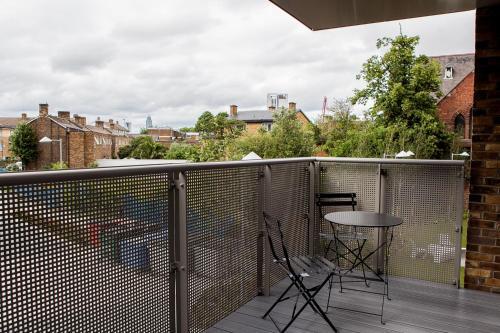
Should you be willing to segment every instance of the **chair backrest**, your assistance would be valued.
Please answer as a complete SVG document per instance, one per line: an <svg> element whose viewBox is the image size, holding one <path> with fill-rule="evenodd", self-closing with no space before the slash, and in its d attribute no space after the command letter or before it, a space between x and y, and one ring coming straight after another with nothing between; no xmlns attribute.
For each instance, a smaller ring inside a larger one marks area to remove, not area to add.
<svg viewBox="0 0 500 333"><path fill-rule="evenodd" d="M268 238L272 256L273 256L274 260L289 272L295 276L297 275L293 268L291 264L282 229L280 220L264 212L263 214ZM287 267L283 266L284 261Z"/></svg>
<svg viewBox="0 0 500 333"><path fill-rule="evenodd" d="M316 193L316 204L320 209L321 213L323 216L322 207L329 206L334 206L339 207L344 206L348 206L352 207L353 212L357 206L356 193L330 193L324 192L322 193Z"/></svg>

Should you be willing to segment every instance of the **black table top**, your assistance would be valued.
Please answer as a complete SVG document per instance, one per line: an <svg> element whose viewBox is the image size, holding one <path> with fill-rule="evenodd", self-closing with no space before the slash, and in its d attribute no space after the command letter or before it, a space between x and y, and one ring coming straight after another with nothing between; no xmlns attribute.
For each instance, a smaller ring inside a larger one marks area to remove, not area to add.
<svg viewBox="0 0 500 333"><path fill-rule="evenodd" d="M391 215L380 213L360 211L344 211L338 212L329 213L324 216L325 220L337 224L342 225L364 227L393 227L402 224L402 219Z"/></svg>

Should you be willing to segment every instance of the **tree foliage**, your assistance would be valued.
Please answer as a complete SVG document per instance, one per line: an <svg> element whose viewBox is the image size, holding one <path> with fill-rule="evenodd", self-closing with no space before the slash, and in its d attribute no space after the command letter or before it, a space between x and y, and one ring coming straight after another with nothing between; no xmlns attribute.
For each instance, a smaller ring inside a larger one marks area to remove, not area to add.
<svg viewBox="0 0 500 333"><path fill-rule="evenodd" d="M119 158L125 158L148 159L163 159L167 150L164 146L159 143L155 142L150 136L140 136L133 139L129 145L124 146L119 149L118 154Z"/></svg>
<svg viewBox="0 0 500 333"><path fill-rule="evenodd" d="M235 159L239 159L252 151L264 158L275 158L298 157L311 156L314 149L314 134L312 129L308 128L304 129L302 123L296 119L296 111L284 109L281 109L274 112L274 121L273 126L270 132L260 131L256 134L244 136L235 141L234 145L229 147L228 151L228 155Z"/></svg>
<svg viewBox="0 0 500 333"><path fill-rule="evenodd" d="M38 152L37 147L38 141L34 129L29 125L25 123L19 123L16 127L9 139L11 152L22 161L23 165L36 160L38 156Z"/></svg>
<svg viewBox="0 0 500 333"><path fill-rule="evenodd" d="M182 143L173 143L165 154L165 159L172 159L189 160L194 162L199 161L199 152L200 150L198 146L190 144Z"/></svg>
<svg viewBox="0 0 500 333"><path fill-rule="evenodd" d="M244 123L235 119L229 118L227 113L221 112L214 116L213 114L208 111L206 111L199 117L197 121L195 126L195 130L200 133L203 138L209 138L214 139L221 140L229 138L234 138L238 136L243 132L244 128Z"/></svg>
<svg viewBox="0 0 500 333"><path fill-rule="evenodd" d="M366 88L355 90L351 102L363 104L374 103L363 122L342 121L340 117L334 121L339 134L331 134L325 146L331 155L342 156L380 157L385 153L394 154L402 150L412 150L417 158L439 158L447 155L451 144L451 136L437 116L437 99L440 95L440 68L438 63L424 55L416 55L415 50L420 38L400 35L394 38L382 38L377 41L377 48L388 48L382 56L373 56L367 60L357 78L366 81Z"/></svg>

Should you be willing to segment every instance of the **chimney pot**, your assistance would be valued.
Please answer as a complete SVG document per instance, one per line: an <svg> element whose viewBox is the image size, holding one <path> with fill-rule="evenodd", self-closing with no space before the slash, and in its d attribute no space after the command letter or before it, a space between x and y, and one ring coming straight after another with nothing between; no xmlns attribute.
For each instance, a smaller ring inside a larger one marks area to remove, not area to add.
<svg viewBox="0 0 500 333"><path fill-rule="evenodd" d="M101 119L100 121L100 117L99 116L95 122L95 126L101 128L105 127L104 126L104 123Z"/></svg>
<svg viewBox="0 0 500 333"><path fill-rule="evenodd" d="M289 105L289 110L294 111L296 111L296 103L294 102L290 102Z"/></svg>
<svg viewBox="0 0 500 333"><path fill-rule="evenodd" d="M68 111L58 111L58 117L61 118L66 119L70 119L70 112Z"/></svg>
<svg viewBox="0 0 500 333"><path fill-rule="evenodd" d="M268 109L270 112L274 112L276 109L277 108L273 106L269 106Z"/></svg>
<svg viewBox="0 0 500 333"><path fill-rule="evenodd" d="M25 120L27 119L27 114L26 113L22 113L21 116L22 119Z"/></svg>
<svg viewBox="0 0 500 333"><path fill-rule="evenodd" d="M39 104L39 115L40 117L44 117L48 116L48 112L49 106L48 104Z"/></svg>
<svg viewBox="0 0 500 333"><path fill-rule="evenodd" d="M109 124L113 124L113 119L109 119Z"/></svg>
<svg viewBox="0 0 500 333"><path fill-rule="evenodd" d="M237 107L238 109L237 105L230 105L230 116L232 117L236 117L237 115Z"/></svg>

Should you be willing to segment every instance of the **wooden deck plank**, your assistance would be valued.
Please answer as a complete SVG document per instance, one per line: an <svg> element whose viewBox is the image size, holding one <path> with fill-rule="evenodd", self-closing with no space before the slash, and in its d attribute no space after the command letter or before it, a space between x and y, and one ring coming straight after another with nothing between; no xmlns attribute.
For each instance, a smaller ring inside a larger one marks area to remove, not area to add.
<svg viewBox="0 0 500 333"><path fill-rule="evenodd" d="M330 309L328 315L341 333L372 333L393 332L411 333L430 332L434 333L443 332L465 333L474 332L482 333L500 332L500 296L477 291L458 289L451 286L420 281L392 278L390 286L392 301L386 301L384 316L387 325L382 325L378 317L342 310ZM288 284L288 280L284 280L273 287L270 297L258 296L213 327L224 332L274 332L278 331L270 319L261 319L263 314ZM332 297L335 305L375 312L380 311L381 296L351 291L340 293L337 284L332 291ZM331 330L321 317L307 307L287 332L296 333L331 332ZM278 325L286 325L293 308L293 301L289 300L277 306L271 315ZM317 302L325 307L329 290L325 288L317 295ZM217 330L208 333L219 333ZM299 303L304 304L302 299Z"/></svg>

